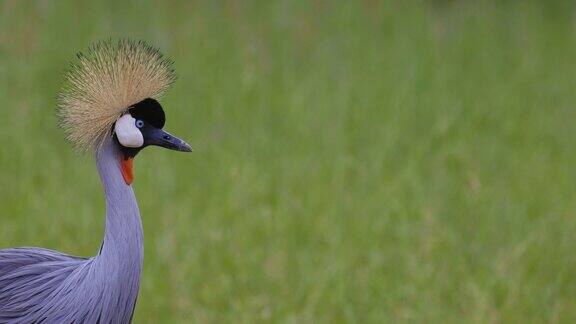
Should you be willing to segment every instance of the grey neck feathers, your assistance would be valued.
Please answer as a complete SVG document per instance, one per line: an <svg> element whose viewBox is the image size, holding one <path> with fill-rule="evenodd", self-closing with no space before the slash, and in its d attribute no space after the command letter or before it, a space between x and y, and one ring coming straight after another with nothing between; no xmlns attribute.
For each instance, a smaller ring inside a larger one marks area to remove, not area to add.
<svg viewBox="0 0 576 324"><path fill-rule="evenodd" d="M97 153L97 165L106 196L106 223L104 239L99 254L89 259L74 257L45 249L33 248L8 249L0 250L0 323L129 323L132 318L138 294L143 257L143 239L141 222L138 208L132 187L125 184L120 169L120 153L118 143L110 138Z"/></svg>
<svg viewBox="0 0 576 324"><path fill-rule="evenodd" d="M132 187L126 184L121 174L120 167L120 150L115 140L110 137L96 155L98 171L103 185L106 199L106 221L104 238L100 252L94 259L94 266L106 275L106 289L111 294L109 302L124 304L131 315L138 294L143 258L143 233L139 210Z"/></svg>

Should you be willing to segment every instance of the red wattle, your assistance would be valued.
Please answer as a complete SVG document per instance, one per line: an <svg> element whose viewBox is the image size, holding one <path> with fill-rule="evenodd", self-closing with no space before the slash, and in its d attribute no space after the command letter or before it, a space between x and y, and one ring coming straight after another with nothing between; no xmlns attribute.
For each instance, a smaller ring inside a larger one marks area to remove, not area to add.
<svg viewBox="0 0 576 324"><path fill-rule="evenodd" d="M126 184L129 185L133 182L134 178L133 173L133 159L132 157L128 157L126 158L122 158L121 163L121 172Z"/></svg>

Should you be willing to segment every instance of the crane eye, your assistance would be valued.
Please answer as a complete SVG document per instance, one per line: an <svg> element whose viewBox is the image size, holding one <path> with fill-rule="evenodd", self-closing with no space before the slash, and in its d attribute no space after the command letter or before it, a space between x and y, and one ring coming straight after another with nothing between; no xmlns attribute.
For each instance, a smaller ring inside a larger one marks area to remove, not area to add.
<svg viewBox="0 0 576 324"><path fill-rule="evenodd" d="M142 128L144 126L144 122L141 120L136 120L135 125L137 126L135 127Z"/></svg>

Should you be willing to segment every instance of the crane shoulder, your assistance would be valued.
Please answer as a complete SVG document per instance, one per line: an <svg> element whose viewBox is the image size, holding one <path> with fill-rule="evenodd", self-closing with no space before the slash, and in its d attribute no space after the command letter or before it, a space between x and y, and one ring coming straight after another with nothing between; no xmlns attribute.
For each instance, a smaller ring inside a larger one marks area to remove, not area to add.
<svg viewBox="0 0 576 324"><path fill-rule="evenodd" d="M40 305L38 302L47 297L52 293L77 269L83 264L90 261L88 259L67 255L59 252L41 248L12 248L0 250L0 323L17 321L26 317L35 306L31 305Z"/></svg>
<svg viewBox="0 0 576 324"><path fill-rule="evenodd" d="M0 249L0 279L4 275L18 268L40 263L49 262L57 262L84 261L88 259L69 255L56 251L43 248L31 247L22 247L18 248Z"/></svg>

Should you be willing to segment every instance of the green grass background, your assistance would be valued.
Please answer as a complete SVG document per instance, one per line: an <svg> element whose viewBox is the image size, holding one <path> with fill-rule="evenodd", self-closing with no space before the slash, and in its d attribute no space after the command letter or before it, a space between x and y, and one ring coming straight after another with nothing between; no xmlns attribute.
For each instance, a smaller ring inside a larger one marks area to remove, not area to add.
<svg viewBox="0 0 576 324"><path fill-rule="evenodd" d="M180 79L162 101L167 113L167 129L189 141L196 149L190 156L151 148L140 154L135 164L135 187L142 213L145 233L145 264L135 323L386 323L521 323L534 322L569 323L576 322L576 9L569 1L438 1L382 2L368 1L89 1L0 1L0 247L39 245L77 255L95 255L102 239L104 207L103 195L92 158L75 153L55 124L55 96L62 82L62 74L76 53L97 40L122 37L148 40L173 59Z"/></svg>

